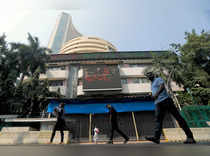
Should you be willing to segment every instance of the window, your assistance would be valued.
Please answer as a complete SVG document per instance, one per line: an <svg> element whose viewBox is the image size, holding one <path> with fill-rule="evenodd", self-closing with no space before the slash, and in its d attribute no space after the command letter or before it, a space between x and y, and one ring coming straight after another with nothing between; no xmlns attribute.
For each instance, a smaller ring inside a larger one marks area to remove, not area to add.
<svg viewBox="0 0 210 156"><path fill-rule="evenodd" d="M140 78L133 78L132 81L132 83L136 83L135 84L140 82L139 79Z"/></svg>
<svg viewBox="0 0 210 156"><path fill-rule="evenodd" d="M137 63L135 64L129 64L131 68L132 67L144 67L146 65Z"/></svg>
<svg viewBox="0 0 210 156"><path fill-rule="evenodd" d="M123 67L129 67L131 65L127 64L123 64Z"/></svg>
<svg viewBox="0 0 210 156"><path fill-rule="evenodd" d="M123 78L122 80L121 78L121 83L124 84L136 84L145 83L149 83L150 81L145 78Z"/></svg>
<svg viewBox="0 0 210 156"><path fill-rule="evenodd" d="M145 78L139 78L140 83L149 83L149 80Z"/></svg>
<svg viewBox="0 0 210 156"><path fill-rule="evenodd" d="M132 80L132 78L127 78L127 83L129 84L133 83Z"/></svg>
<svg viewBox="0 0 210 156"><path fill-rule="evenodd" d="M121 79L121 84L127 84L127 79Z"/></svg>
<svg viewBox="0 0 210 156"><path fill-rule="evenodd" d="M60 68L61 70L65 70L66 69L65 66L61 66Z"/></svg>
<svg viewBox="0 0 210 156"><path fill-rule="evenodd" d="M55 80L53 81L49 81L49 86L54 87L59 86L63 86L63 80Z"/></svg>
<svg viewBox="0 0 210 156"><path fill-rule="evenodd" d="M138 64L130 64L130 67L138 67Z"/></svg>
<svg viewBox="0 0 210 156"><path fill-rule="evenodd" d="M59 70L65 70L67 68L64 66L50 66L49 68L48 66L48 70L54 70L52 71Z"/></svg>

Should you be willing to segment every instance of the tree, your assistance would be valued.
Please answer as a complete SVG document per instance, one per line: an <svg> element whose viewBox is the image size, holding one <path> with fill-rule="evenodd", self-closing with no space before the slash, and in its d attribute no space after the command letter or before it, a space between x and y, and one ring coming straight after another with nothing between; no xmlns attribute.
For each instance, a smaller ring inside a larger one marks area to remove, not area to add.
<svg viewBox="0 0 210 156"><path fill-rule="evenodd" d="M209 74L210 66L210 33L202 31L201 34L197 34L194 29L191 33L185 33L186 43L182 45L180 44L171 44L171 48L166 54L159 56L154 56L152 70L160 74L168 83L167 87L171 90L170 84L171 80L175 81L176 83L184 88L185 92L180 93L182 97L187 94L187 90L192 92L192 96L194 96L196 100L197 104L201 104L206 105L210 103L210 72ZM193 104L188 97L187 99L181 97L181 103L189 103ZM192 97L191 98L192 101Z"/></svg>
<svg viewBox="0 0 210 156"><path fill-rule="evenodd" d="M28 44L16 43L11 43L12 49L13 49L19 52L18 59L21 73L20 78L21 76L19 85L21 85L25 77L25 76L32 77L36 70L39 68L41 74L46 72L46 67L45 69L46 62L49 58L47 54L48 51L48 53L52 52L47 48L43 47L40 47L40 45L39 41L37 37L32 37L30 33L28 33Z"/></svg>
<svg viewBox="0 0 210 156"><path fill-rule="evenodd" d="M11 43L11 46L13 50L18 52L18 60L20 72L20 80L18 85L17 86L16 91L17 95L22 103L23 110L24 114L27 114L34 115L39 112L45 108L42 106L46 106L46 97L51 96L53 93L49 91L48 85L47 81L40 81L39 78L40 74L46 72L46 63L49 58L50 57L46 54L51 52L50 50L44 47L40 47L40 45L39 41L37 37L32 37L29 33L28 36L28 44L16 43ZM60 96L60 94L54 94L54 96ZM27 77L26 81L23 79Z"/></svg>
<svg viewBox="0 0 210 156"><path fill-rule="evenodd" d="M47 97L59 97L60 94L49 91L49 87L47 80L43 81L39 81L39 75L45 72L46 68L45 66L48 59L48 55L46 53L49 49L42 47L40 47L38 37L33 37L28 33L28 39L29 43L28 45L19 43L12 43L8 44L6 41L6 36L4 35L0 36L0 100L0 114L19 113L23 114L23 113L27 114L31 113L34 114L45 108L47 104ZM24 80L24 78L26 75L28 79Z"/></svg>
<svg viewBox="0 0 210 156"><path fill-rule="evenodd" d="M22 95L25 100L23 107L24 108L23 111L25 115L28 114L32 116L38 115L42 110L44 110L48 103L47 97L51 97L52 95L55 97L60 97L62 96L58 93L54 93L49 91L49 85L47 80L39 80L40 68L38 68L33 74L33 76L27 79L22 85L23 95Z"/></svg>
<svg viewBox="0 0 210 156"><path fill-rule="evenodd" d="M18 60L16 59L17 55L8 45L5 39L7 38L5 37L7 36L3 35L1 36L0 37L0 100L0 114L2 114L9 113L10 109L10 103L9 101L13 98L13 94L15 90L16 81L19 74L18 65L17 66Z"/></svg>

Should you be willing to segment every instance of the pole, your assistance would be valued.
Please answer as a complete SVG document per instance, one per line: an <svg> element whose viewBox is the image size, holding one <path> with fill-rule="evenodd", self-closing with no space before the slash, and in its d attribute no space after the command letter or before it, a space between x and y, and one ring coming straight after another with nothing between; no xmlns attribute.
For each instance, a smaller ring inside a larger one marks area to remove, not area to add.
<svg viewBox="0 0 210 156"><path fill-rule="evenodd" d="M165 86L167 92L171 94L172 98L180 111L181 111L181 107L179 102L176 96L176 94L174 94L172 89L171 88L171 79L172 75L174 72L175 68L173 68L171 72L169 74L166 85Z"/></svg>
<svg viewBox="0 0 210 156"><path fill-rule="evenodd" d="M92 114L89 114L89 142L92 142L92 137L91 133L92 129L91 125L92 123Z"/></svg>
<svg viewBox="0 0 210 156"><path fill-rule="evenodd" d="M176 96L176 94L174 94L174 99L177 104L179 110L181 111L181 107L179 102Z"/></svg>
<svg viewBox="0 0 210 156"><path fill-rule="evenodd" d="M132 116L135 130L136 135L136 139L139 140L138 130L137 129L135 117L134 112L132 112Z"/></svg>

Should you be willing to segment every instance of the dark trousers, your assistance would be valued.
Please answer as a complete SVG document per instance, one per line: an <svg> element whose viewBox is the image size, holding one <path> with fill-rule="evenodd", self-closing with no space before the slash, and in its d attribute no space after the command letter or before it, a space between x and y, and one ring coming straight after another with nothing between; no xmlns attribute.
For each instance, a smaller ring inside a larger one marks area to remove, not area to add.
<svg viewBox="0 0 210 156"><path fill-rule="evenodd" d="M65 126L66 128L65 120L63 119L58 119L53 129L52 135L50 141L51 142L53 142L54 137L57 130L60 130L61 138L61 142L63 142L64 138L64 131L63 133Z"/></svg>
<svg viewBox="0 0 210 156"><path fill-rule="evenodd" d="M128 138L119 128L117 123L112 123L111 133L110 138L111 142L113 139L114 131L116 131L126 140L128 140Z"/></svg>
<svg viewBox="0 0 210 156"><path fill-rule="evenodd" d="M193 135L191 131L186 122L180 114L176 107L175 106L173 100L170 98L168 98L163 101L157 104L156 103L155 116L156 120L155 133L155 138L160 139L161 134L162 130L162 126L164 117L167 111L171 114L173 115L173 116L177 121L180 126L184 131L187 137L189 138L193 138Z"/></svg>

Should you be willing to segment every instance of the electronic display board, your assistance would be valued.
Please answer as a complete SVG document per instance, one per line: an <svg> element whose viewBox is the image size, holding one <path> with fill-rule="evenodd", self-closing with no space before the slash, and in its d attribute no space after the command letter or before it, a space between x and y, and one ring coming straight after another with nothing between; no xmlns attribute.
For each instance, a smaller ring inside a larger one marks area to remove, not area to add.
<svg viewBox="0 0 210 156"><path fill-rule="evenodd" d="M88 65L83 67L83 91L97 91L120 90L122 89L120 77L119 69L117 65L111 65L99 64L96 64L92 65Z"/></svg>

